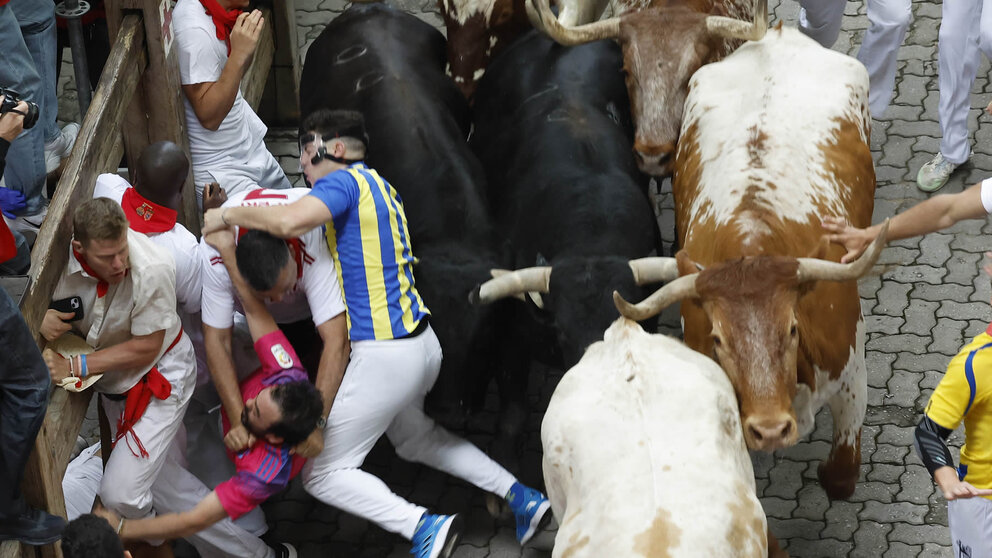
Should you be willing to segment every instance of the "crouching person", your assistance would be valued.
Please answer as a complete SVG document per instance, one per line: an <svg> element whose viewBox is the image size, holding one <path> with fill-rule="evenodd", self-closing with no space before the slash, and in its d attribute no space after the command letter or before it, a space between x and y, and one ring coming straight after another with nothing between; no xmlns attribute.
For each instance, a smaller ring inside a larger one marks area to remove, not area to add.
<svg viewBox="0 0 992 558"><path fill-rule="evenodd" d="M291 448L307 439L316 429L323 427L323 402L320 392L310 383L300 360L262 301L256 297L240 275L235 263L233 234L228 229L205 238L221 254L244 308L261 367L240 384L244 408L239 421L256 440L247 450L238 453L228 452L236 467L236 474L202 497L198 504L187 512L136 520L124 519L112 511L101 509L96 511L115 526L124 540L154 539L184 537L204 529L225 518L237 519L286 487L303 467L305 459L291 452ZM223 418L225 435L230 431L231 425L225 414ZM285 544L283 556L295 556L295 551Z"/></svg>

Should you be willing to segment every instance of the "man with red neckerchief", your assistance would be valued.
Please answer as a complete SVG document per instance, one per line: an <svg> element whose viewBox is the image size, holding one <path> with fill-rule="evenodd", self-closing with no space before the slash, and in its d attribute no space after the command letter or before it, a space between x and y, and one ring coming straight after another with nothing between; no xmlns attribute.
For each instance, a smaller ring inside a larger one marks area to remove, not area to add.
<svg viewBox="0 0 992 558"><path fill-rule="evenodd" d="M217 182L231 195L257 187L281 189L291 187L281 167L262 142L267 129L240 93L240 82L253 56L264 22L260 11L240 12L249 5L248 0L179 0L174 10L172 22L179 59L194 176L198 200L202 199L202 187L204 183Z"/></svg>

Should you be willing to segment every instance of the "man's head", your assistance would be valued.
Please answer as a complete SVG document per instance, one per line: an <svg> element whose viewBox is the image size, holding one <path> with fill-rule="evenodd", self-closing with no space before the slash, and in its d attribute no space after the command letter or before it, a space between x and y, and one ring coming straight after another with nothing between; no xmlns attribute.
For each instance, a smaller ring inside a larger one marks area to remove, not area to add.
<svg viewBox="0 0 992 558"><path fill-rule="evenodd" d="M177 144L167 141L161 141L148 145L142 152L137 163L135 187L141 196L155 203L175 210L179 209L181 191L189 170L189 161L183 150Z"/></svg>
<svg viewBox="0 0 992 558"><path fill-rule="evenodd" d="M73 214L73 233L72 248L82 256L98 278L110 284L120 283L125 277L129 263L128 254L127 232L129 224L123 211L117 203L107 198L96 198L87 201L76 208Z"/></svg>
<svg viewBox="0 0 992 558"><path fill-rule="evenodd" d="M368 142L368 138L362 114L356 111L319 109L308 115L302 122L300 139L301 163L306 180L312 184L320 178L352 162L361 160L365 158Z"/></svg>
<svg viewBox="0 0 992 558"><path fill-rule="evenodd" d="M70 522L62 534L61 543L62 552L65 558L130 558L130 553L126 552L121 541L107 520L92 514L84 514Z"/></svg>
<svg viewBox="0 0 992 558"><path fill-rule="evenodd" d="M262 231L250 230L239 238L236 250L237 267L242 276L251 288L260 296L273 302L279 302L296 284L298 272L296 263L292 257L287 242Z"/></svg>
<svg viewBox="0 0 992 558"><path fill-rule="evenodd" d="M255 436L272 444L282 444L295 445L305 440L316 427L323 414L323 402L320 393L308 380L288 382L265 388L255 397L246 401L242 414L242 424Z"/></svg>

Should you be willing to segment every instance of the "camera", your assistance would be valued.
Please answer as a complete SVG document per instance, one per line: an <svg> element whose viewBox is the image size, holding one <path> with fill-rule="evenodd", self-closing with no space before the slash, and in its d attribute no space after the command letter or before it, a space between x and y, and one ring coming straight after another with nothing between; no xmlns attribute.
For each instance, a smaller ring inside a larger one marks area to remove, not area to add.
<svg viewBox="0 0 992 558"><path fill-rule="evenodd" d="M0 105L0 115L10 112L21 113L16 107L21 101L19 93L11 89L0 87L0 94L5 98ZM24 129L32 128L37 122L39 115L39 108L37 104L27 101L27 110L24 114L23 125Z"/></svg>

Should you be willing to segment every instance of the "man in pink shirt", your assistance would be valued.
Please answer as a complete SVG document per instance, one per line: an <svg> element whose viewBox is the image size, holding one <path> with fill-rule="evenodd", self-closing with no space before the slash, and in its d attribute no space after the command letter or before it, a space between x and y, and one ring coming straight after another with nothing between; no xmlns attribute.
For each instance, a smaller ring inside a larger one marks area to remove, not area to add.
<svg viewBox="0 0 992 558"><path fill-rule="evenodd" d="M286 487L291 479L302 470L305 459L291 453L291 448L305 439L316 429L323 426L323 403L319 391L310 383L297 355L262 302L254 295L237 270L233 234L228 230L208 236L208 241L223 257L232 281L242 302L261 365L260 369L240 384L244 406L240 423L256 438L256 442L246 450L237 454L228 452L236 467L236 474L209 493L205 491L198 504L188 511L139 520L124 520L112 512L101 508L95 512L108 520L124 540L165 539L183 537L201 530L226 517L238 518ZM284 544L278 556L296 556L295 550ZM232 427L224 416L224 434Z"/></svg>

